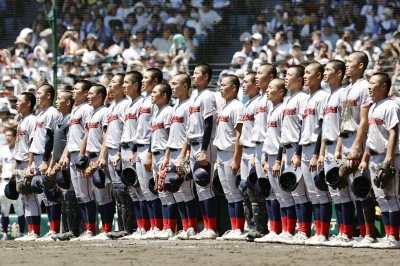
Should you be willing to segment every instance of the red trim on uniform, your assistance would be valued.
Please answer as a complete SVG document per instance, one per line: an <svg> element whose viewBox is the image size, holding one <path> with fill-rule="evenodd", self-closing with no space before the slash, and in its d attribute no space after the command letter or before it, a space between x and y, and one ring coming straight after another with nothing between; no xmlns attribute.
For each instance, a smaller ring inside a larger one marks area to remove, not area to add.
<svg viewBox="0 0 400 266"><path fill-rule="evenodd" d="M360 229L360 235L363 237L365 237L366 233L366 228L365 224L361 224L359 225ZM363 215L362 213L361 215Z"/></svg>
<svg viewBox="0 0 400 266"><path fill-rule="evenodd" d="M314 222L315 226L316 235L320 235L321 233L321 229L320 231L321 227L321 222L320 220L316 220L315 218Z"/></svg>
<svg viewBox="0 0 400 266"><path fill-rule="evenodd" d="M275 233L279 235L282 231L282 222L278 221L277 223L275 220L274 224L275 222L275 226L274 230L275 228Z"/></svg>
<svg viewBox="0 0 400 266"><path fill-rule="evenodd" d="M213 230L215 232L217 232L217 227L216 218L209 218L208 216L207 220L208 218L208 227L206 228Z"/></svg>
<svg viewBox="0 0 400 266"><path fill-rule="evenodd" d="M287 232L293 235L294 235L294 233L296 225L297 219L293 219L287 218ZM300 229L300 222L299 224L299 231Z"/></svg>
<svg viewBox="0 0 400 266"><path fill-rule="evenodd" d="M40 235L40 224L35 224L31 225L31 231L32 231L38 235L39 237Z"/></svg>
<svg viewBox="0 0 400 266"><path fill-rule="evenodd" d="M375 239L376 237L375 224L373 223L366 223L365 226L365 232L366 230L365 234L370 236L371 237Z"/></svg>
<svg viewBox="0 0 400 266"><path fill-rule="evenodd" d="M88 223L87 226L87 230L91 231L93 234L94 235L96 235L96 224L95 223L91 224Z"/></svg>
<svg viewBox="0 0 400 266"><path fill-rule="evenodd" d="M329 236L330 222L324 222L320 221L320 234L318 235L324 235L328 240Z"/></svg>
<svg viewBox="0 0 400 266"><path fill-rule="evenodd" d="M287 230L287 217L285 216L281 216L281 229L286 232Z"/></svg>
<svg viewBox="0 0 400 266"><path fill-rule="evenodd" d="M112 231L112 223L103 223L102 226L102 233L107 233Z"/></svg>
<svg viewBox="0 0 400 266"><path fill-rule="evenodd" d="M343 233L347 235L350 240L353 236L353 225L348 225L344 224L342 225L343 227Z"/></svg>
<svg viewBox="0 0 400 266"><path fill-rule="evenodd" d="M187 228L188 230L191 226L197 233L197 218L190 218L186 219L188 220L188 226L187 224L188 228Z"/></svg>
<svg viewBox="0 0 400 266"><path fill-rule="evenodd" d="M183 231L187 231L189 222L188 220L190 219L184 218L180 219L182 220L182 223Z"/></svg>
<svg viewBox="0 0 400 266"><path fill-rule="evenodd" d="M57 233L61 232L60 231L60 220L52 220L54 221L50 222L50 226L53 225L53 228L51 230Z"/></svg>
<svg viewBox="0 0 400 266"><path fill-rule="evenodd" d="M242 233L243 231L244 233L245 218L236 218L236 229L240 229Z"/></svg>
<svg viewBox="0 0 400 266"><path fill-rule="evenodd" d="M384 225L385 231L385 235L387 236L391 236L392 234L392 227L389 225Z"/></svg>
<svg viewBox="0 0 400 266"><path fill-rule="evenodd" d="M232 218L231 216L230 220L231 226L231 230L235 230L236 228L236 218Z"/></svg>

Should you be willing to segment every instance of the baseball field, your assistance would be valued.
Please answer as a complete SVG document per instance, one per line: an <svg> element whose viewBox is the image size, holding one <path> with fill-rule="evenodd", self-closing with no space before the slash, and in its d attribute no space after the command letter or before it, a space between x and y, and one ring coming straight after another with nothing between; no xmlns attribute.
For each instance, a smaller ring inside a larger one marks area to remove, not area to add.
<svg viewBox="0 0 400 266"><path fill-rule="evenodd" d="M398 250L383 250L344 248L293 246L277 244L265 244L230 241L178 241L110 241L99 242L92 241L80 242L57 242L49 243L27 242L5 241L0 243L0 265L55 265L59 266L66 265L163 265L185 266L190 265L279 265L322 265L326 266L333 265L393 265L398 262Z"/></svg>

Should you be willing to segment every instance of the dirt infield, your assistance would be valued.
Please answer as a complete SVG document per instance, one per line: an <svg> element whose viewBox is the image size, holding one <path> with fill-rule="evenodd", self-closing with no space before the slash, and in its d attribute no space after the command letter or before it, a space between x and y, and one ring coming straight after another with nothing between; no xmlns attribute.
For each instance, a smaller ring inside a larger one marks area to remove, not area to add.
<svg viewBox="0 0 400 266"><path fill-rule="evenodd" d="M393 265L398 262L399 250L382 250L343 248L320 247L294 246L275 244L264 244L230 241L204 241L200 242L196 241L109 241L99 242L90 241L82 242L59 242L47 243L6 241L0 243L0 265L50 265L54 266L69 265L153 265L170 265L178 266L195 265L320 265L350 265L354 264L365 265Z"/></svg>

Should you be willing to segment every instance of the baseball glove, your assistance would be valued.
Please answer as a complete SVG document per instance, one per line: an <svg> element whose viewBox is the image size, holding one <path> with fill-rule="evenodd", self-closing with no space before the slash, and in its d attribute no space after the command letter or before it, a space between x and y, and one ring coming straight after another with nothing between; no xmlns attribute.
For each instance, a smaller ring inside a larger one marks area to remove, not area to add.
<svg viewBox="0 0 400 266"><path fill-rule="evenodd" d="M355 160L361 160L361 155L359 154L356 155L352 154L349 153L346 157L342 165L340 166L339 171L339 177L344 178L346 178L353 174L355 174L358 170L358 166L356 166L350 167L350 161Z"/></svg>
<svg viewBox="0 0 400 266"><path fill-rule="evenodd" d="M20 177L22 178L17 179L16 183L16 188L17 192L23 195L27 195L32 193L31 182L33 176L29 174L25 174Z"/></svg>
<svg viewBox="0 0 400 266"><path fill-rule="evenodd" d="M377 167L373 180L375 186L379 188L384 189L388 181L394 178L396 174L396 171L393 165L382 162L378 164Z"/></svg>
<svg viewBox="0 0 400 266"><path fill-rule="evenodd" d="M98 168L97 161L95 162L91 162L89 166L89 168L88 166L84 172L84 177L87 178L91 178L95 172L96 172Z"/></svg>
<svg viewBox="0 0 400 266"><path fill-rule="evenodd" d="M168 171L168 169L166 168L163 170L159 171L156 175L155 190L160 192L164 192L167 191L165 185L165 179L167 175Z"/></svg>
<svg viewBox="0 0 400 266"><path fill-rule="evenodd" d="M179 169L179 173L186 179L184 180L188 180L188 178L191 172L190 163L190 159L188 155L187 158L186 156L182 163L182 167Z"/></svg>

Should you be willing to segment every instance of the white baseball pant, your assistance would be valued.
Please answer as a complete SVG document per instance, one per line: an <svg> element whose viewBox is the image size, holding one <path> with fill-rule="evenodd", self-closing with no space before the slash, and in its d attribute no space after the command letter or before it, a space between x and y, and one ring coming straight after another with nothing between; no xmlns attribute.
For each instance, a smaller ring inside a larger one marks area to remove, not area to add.
<svg viewBox="0 0 400 266"><path fill-rule="evenodd" d="M112 191L112 185L111 183L107 183L105 184L105 188L102 188L100 189L95 186L94 187L93 181L92 181L92 185L94 192L96 201L97 201L99 205L103 205L112 202L111 189ZM98 155L97 157L91 158L90 159L90 163L92 164L98 161ZM95 175L98 176L99 174L97 170L93 175L94 177ZM94 179L90 178L89 179L93 180Z"/></svg>
<svg viewBox="0 0 400 266"><path fill-rule="evenodd" d="M136 169L139 179L141 190L146 201L150 201L154 200L158 198L158 196L153 194L149 189L149 182L151 174L150 172L147 172L144 166L144 163L147 158L148 154L149 146L150 145L146 144L145 145L141 147L137 147L136 158Z"/></svg>
<svg viewBox="0 0 400 266"><path fill-rule="evenodd" d="M161 163L163 162L165 155L165 151L159 151L159 154L153 156L153 176L156 177L158 172L161 171ZM168 191L162 192L159 191L158 195L160 200L161 200L162 205L167 205L174 204L176 203L174 197L172 193Z"/></svg>
<svg viewBox="0 0 400 266"><path fill-rule="evenodd" d="M18 217L24 215L23 203L22 202L21 197L20 197L16 200L10 200L5 196L4 191L5 187L8 183L8 178L7 180L3 178L1 181L0 186L0 190L1 214L6 217L8 217L9 216L11 204L15 205L14 206L14 210Z"/></svg>
<svg viewBox="0 0 400 266"><path fill-rule="evenodd" d="M251 161L254 155L255 148L253 147L243 147L242 153L240 170L241 172L241 179L243 180L247 180L251 167Z"/></svg>
<svg viewBox="0 0 400 266"><path fill-rule="evenodd" d="M243 200L240 194L236 185L236 177L233 173L231 168L231 164L234 156L234 152L224 151L218 151L217 162L218 170L218 174L224 193L228 203L233 203L238 202Z"/></svg>
<svg viewBox="0 0 400 266"><path fill-rule="evenodd" d="M75 165L75 162L79 155L79 152L73 152L71 153L70 164L70 171L71 179L73 186L75 190L75 193L78 203L86 203L91 201L94 200L92 193L92 181L90 178L86 178L81 174L83 173L78 172Z"/></svg>
<svg viewBox="0 0 400 266"><path fill-rule="evenodd" d="M173 193L176 203L183 202L181 201L188 202L195 198L193 190L193 181L194 180L190 179L189 180L185 180L181 185L180 189L175 193ZM176 151L170 151L170 158L169 162L170 166L171 167L175 166L177 162L177 159L181 152L181 149L177 149Z"/></svg>
<svg viewBox="0 0 400 266"><path fill-rule="evenodd" d="M272 169L274 165L277 158L277 155L268 155L268 176L274 196L274 197L279 201L281 209L283 207L289 207L294 205L295 203L292 194L281 189L279 185L279 181L278 178L274 178L272 174Z"/></svg>
<svg viewBox="0 0 400 266"><path fill-rule="evenodd" d="M304 177L301 177L295 190L291 192L292 195L295 202L295 204L303 204L309 201L310 201L308 197L306 186L305 182ZM285 169L291 165L291 160L296 150L294 145L292 145L292 147L286 149L286 156Z"/></svg>
<svg viewBox="0 0 400 266"><path fill-rule="evenodd" d="M41 209L39 199L39 195L33 193L28 195L24 195L20 194L20 198L23 204L25 211L25 215L28 216L40 216L41 214ZM16 177L18 180L22 178L22 176L27 170L28 166L28 162L26 161L17 165L17 177Z"/></svg>
<svg viewBox="0 0 400 266"><path fill-rule="evenodd" d="M130 195L132 199L132 201L141 201L145 200L144 196L140 188L141 187L135 188L131 186L128 186L128 190ZM126 164L130 164L130 162L128 160L131 150L134 144L132 143L130 143L127 148L122 148L121 150L121 154L122 166L124 166Z"/></svg>

